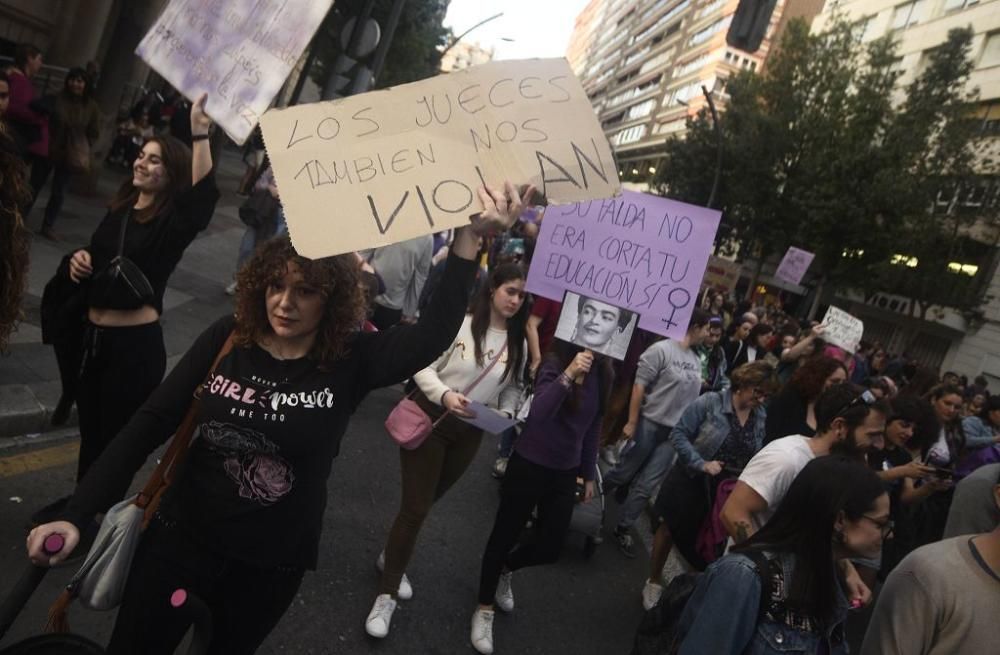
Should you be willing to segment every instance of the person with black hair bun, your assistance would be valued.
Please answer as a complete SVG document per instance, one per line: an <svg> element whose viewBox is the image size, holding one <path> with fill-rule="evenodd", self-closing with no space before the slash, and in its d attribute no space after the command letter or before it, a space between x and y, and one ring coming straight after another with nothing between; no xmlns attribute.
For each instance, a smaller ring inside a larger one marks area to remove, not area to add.
<svg viewBox="0 0 1000 655"><path fill-rule="evenodd" d="M63 204L65 191L73 174L89 171L92 158L92 148L100 134L100 109L91 96L90 82L83 68L73 68L67 73L62 92L55 98L54 109L50 119L49 159L36 161L32 176L33 195L32 206L51 174L52 180L49 199L44 212L44 218L38 234L52 241L60 240L54 228Z"/></svg>
<svg viewBox="0 0 1000 655"><path fill-rule="evenodd" d="M511 583L514 572L529 567L553 563L558 559L577 500L588 502L594 496L599 436L603 415L608 404L614 375L610 358L595 354L578 345L556 339L539 368L535 382L533 402L522 433L516 442L501 485L501 500L482 560L477 607L472 616L470 642L479 653L493 653L493 632L494 606L509 613L515 608ZM538 510L536 539L529 543L517 543L524 527L536 506ZM583 498L576 498L578 476L584 480Z"/></svg>
<svg viewBox="0 0 1000 655"><path fill-rule="evenodd" d="M893 531L889 499L877 475L848 456L820 456L805 465L792 482L773 516L754 535L706 569L678 622L679 655L737 655L745 653L772 655L791 652L841 655L849 652L844 630L852 595L838 562L851 558L872 558L878 555L884 538Z"/></svg>

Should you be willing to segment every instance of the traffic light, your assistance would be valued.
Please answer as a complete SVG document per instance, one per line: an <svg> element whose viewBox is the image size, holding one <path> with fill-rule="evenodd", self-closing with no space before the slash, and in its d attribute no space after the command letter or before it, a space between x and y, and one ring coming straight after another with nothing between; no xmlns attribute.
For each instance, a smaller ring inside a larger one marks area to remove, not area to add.
<svg viewBox="0 0 1000 655"><path fill-rule="evenodd" d="M343 53L339 53L333 64L323 92L323 99L334 99L364 93L371 89L373 78L372 71L366 63L349 57Z"/></svg>
<svg viewBox="0 0 1000 655"><path fill-rule="evenodd" d="M777 0L740 0L727 34L727 42L730 46L749 53L754 53L759 49L767 31L772 16L777 4Z"/></svg>

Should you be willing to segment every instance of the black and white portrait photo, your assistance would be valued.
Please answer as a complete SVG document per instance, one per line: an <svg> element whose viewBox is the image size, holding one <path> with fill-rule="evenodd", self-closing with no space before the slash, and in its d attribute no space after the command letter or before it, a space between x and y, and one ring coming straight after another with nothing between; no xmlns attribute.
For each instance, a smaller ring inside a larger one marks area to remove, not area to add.
<svg viewBox="0 0 1000 655"><path fill-rule="evenodd" d="M635 313L600 300L584 296L571 292L566 292L554 337L567 341L617 360L624 360L638 317Z"/></svg>

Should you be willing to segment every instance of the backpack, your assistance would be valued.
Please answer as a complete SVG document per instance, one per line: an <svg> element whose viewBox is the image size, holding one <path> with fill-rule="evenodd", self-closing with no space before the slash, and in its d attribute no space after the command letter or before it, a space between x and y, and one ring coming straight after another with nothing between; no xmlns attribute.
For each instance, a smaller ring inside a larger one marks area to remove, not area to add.
<svg viewBox="0 0 1000 655"><path fill-rule="evenodd" d="M678 624L686 605L694 592L702 573L693 572L681 574L672 579L665 589L657 605L646 612L638 627L630 655L675 655L679 650L681 643L678 637ZM761 597L759 605L758 616L763 613L771 594L770 576L765 573L769 570L768 559L759 551L751 551L744 554L754 562L758 575L761 579Z"/></svg>

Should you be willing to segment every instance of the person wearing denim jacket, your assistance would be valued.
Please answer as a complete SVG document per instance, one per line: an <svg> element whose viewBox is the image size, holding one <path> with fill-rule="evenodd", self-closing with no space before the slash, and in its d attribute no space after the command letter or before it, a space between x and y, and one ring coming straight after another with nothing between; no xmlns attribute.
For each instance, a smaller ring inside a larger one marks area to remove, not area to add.
<svg viewBox="0 0 1000 655"><path fill-rule="evenodd" d="M972 450L1000 443L1000 396L989 396L979 414L962 419L962 427L965 434L965 448Z"/></svg>
<svg viewBox="0 0 1000 655"><path fill-rule="evenodd" d="M738 367L732 374L732 387L720 392L712 392L702 395L685 409L669 437L669 441L686 470L673 472L663 484L656 499L654 515L657 521L650 560L650 574L642 590L643 606L648 609L655 605L663 591L661 572L676 541L670 527L680 529L676 536L680 551L697 570L705 567L705 561L695 562L690 551L697 528L711 512L712 499L704 495L702 482L709 476L719 476L725 466L729 477L743 469L747 463L763 446L765 431L766 411L762 404L777 386L774 367L767 362L759 361Z"/></svg>
<svg viewBox="0 0 1000 655"><path fill-rule="evenodd" d="M850 652L844 633L849 606L845 584L836 560L849 557L871 557L881 549L883 536L892 531L888 497L876 473L845 456L824 456L811 461L796 478L772 519L735 551L710 565L700 578L677 623L678 655L775 655L792 653L841 655ZM768 571L759 573L752 559L745 553L762 552L769 561ZM766 606L761 608L762 580L768 583Z"/></svg>
<svg viewBox="0 0 1000 655"><path fill-rule="evenodd" d="M710 392L699 397L682 415L669 438L681 462L692 472L704 472L706 463L714 458L719 449L731 432L731 418L734 413L733 397L735 388L730 388L720 392ZM762 448L765 431L766 410L762 405L752 409L749 419L755 443L755 452ZM764 362L760 362L772 372L774 368Z"/></svg>

